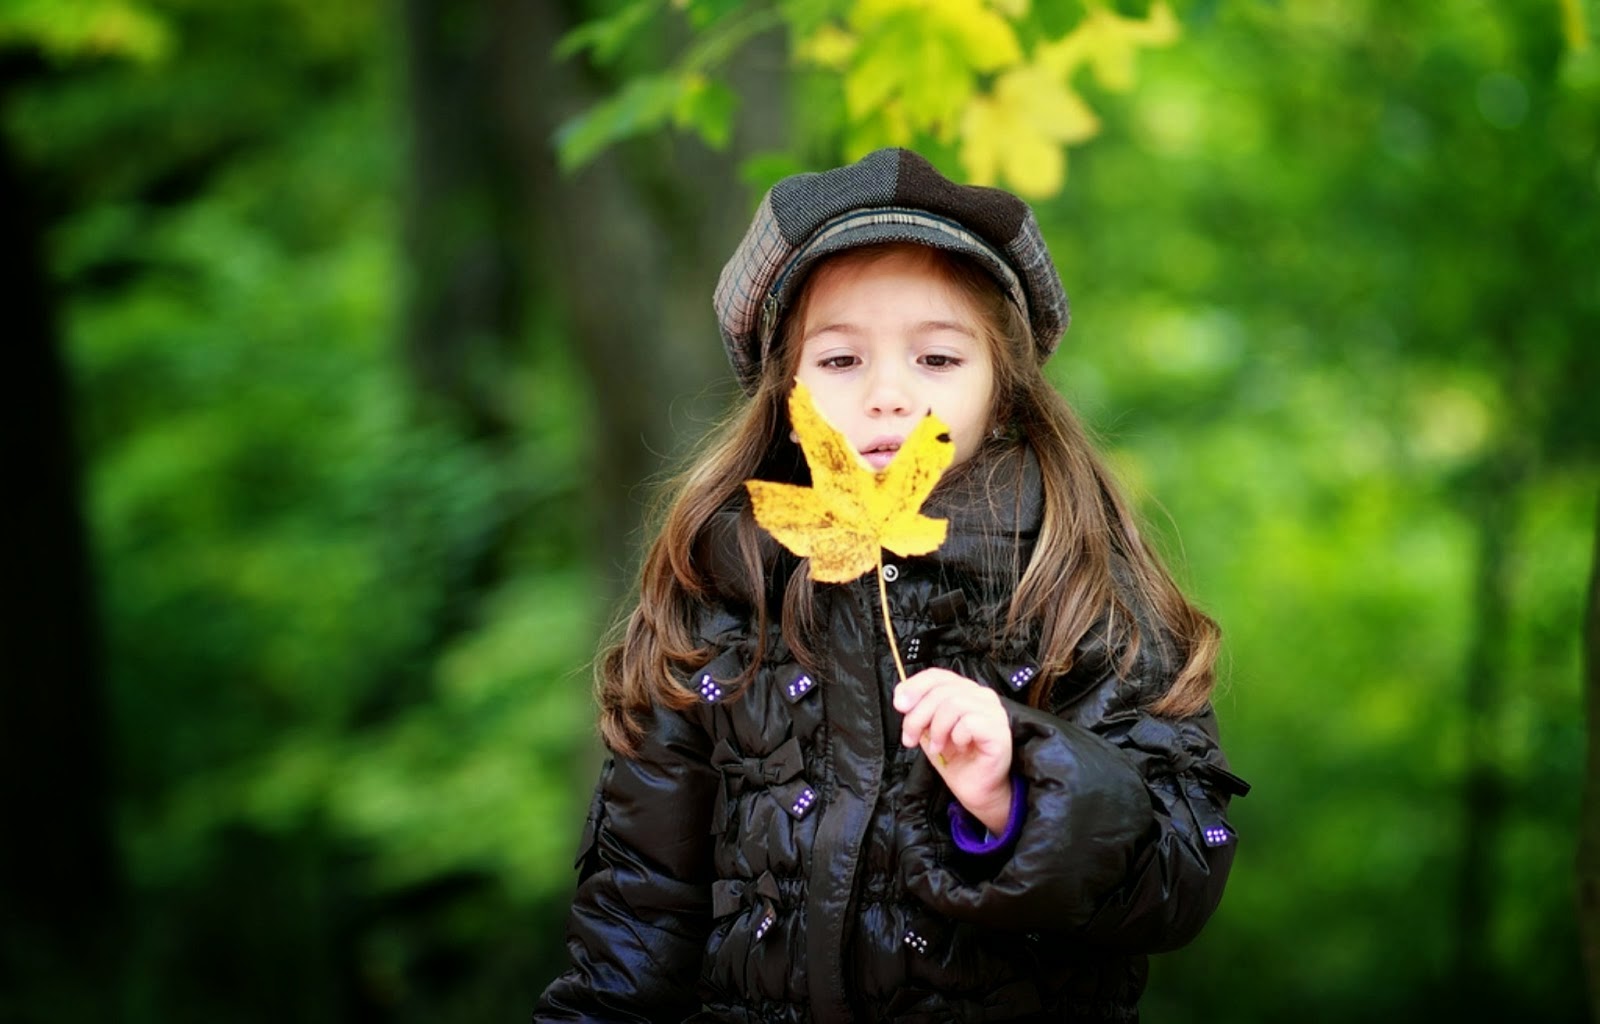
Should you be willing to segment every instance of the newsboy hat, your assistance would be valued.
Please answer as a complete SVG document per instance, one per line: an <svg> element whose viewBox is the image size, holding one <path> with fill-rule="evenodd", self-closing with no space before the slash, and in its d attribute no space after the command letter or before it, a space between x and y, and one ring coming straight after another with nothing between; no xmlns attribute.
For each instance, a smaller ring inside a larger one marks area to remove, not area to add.
<svg viewBox="0 0 1600 1024"><path fill-rule="evenodd" d="M798 174L779 181L764 197L746 235L722 271L713 299L721 334L738 379L745 392L754 392L782 315L794 300L810 266L827 255L874 243L909 242L965 254L986 268L1027 317L1041 363L1054 351L1069 322L1068 300L1031 208L1023 201L1002 189L957 184L942 176L926 159L907 149L877 149L855 163L824 172Z"/></svg>

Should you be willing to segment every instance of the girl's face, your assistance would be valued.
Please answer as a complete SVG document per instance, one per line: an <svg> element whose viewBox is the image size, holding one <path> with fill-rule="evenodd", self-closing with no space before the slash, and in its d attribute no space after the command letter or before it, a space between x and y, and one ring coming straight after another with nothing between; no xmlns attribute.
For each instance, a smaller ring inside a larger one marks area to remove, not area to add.
<svg viewBox="0 0 1600 1024"><path fill-rule="evenodd" d="M988 333L981 314L942 272L928 250L909 245L861 259L840 256L814 271L800 307L800 355L796 376L809 387L822 414L840 431L875 470L885 467L913 428L930 409L949 425L957 464L973 456L990 427L995 375Z"/></svg>

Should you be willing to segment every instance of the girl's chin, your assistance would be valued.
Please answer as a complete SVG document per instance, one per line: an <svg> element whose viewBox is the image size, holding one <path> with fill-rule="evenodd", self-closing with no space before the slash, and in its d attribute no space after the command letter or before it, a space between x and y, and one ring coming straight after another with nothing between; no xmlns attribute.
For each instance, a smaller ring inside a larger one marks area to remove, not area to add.
<svg viewBox="0 0 1600 1024"><path fill-rule="evenodd" d="M876 471L880 471L889 465L897 453L889 451L875 451L861 455L863 459Z"/></svg>

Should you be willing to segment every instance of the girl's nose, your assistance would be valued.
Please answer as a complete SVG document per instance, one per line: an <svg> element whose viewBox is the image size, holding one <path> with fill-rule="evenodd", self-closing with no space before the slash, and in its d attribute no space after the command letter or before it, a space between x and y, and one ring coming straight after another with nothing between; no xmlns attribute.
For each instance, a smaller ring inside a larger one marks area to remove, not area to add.
<svg viewBox="0 0 1600 1024"><path fill-rule="evenodd" d="M868 412L875 415L904 415L910 412L912 405L910 392L896 367L880 366L874 374L868 394Z"/></svg>

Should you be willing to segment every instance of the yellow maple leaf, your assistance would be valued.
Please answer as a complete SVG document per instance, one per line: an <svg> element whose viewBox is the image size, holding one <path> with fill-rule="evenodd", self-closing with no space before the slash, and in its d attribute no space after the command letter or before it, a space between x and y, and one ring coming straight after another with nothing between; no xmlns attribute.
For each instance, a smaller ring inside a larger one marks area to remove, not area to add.
<svg viewBox="0 0 1600 1024"><path fill-rule="evenodd" d="M955 457L948 426L930 412L907 437L891 463L875 472L835 428L821 416L807 387L798 381L789 399L790 418L812 474L812 487L757 480L746 481L756 521L787 549L810 560L811 577L821 582L850 582L881 563L883 548L905 557L928 554L944 543L948 521L922 516L920 508Z"/></svg>
<svg viewBox="0 0 1600 1024"><path fill-rule="evenodd" d="M1037 63L1023 65L1000 75L990 96L973 97L962 119L960 160L972 184L996 184L1003 178L1020 194L1034 199L1049 196L1060 190L1066 175L1065 146L1084 141L1099 132L1099 121L1091 109L1060 75Z"/></svg>

